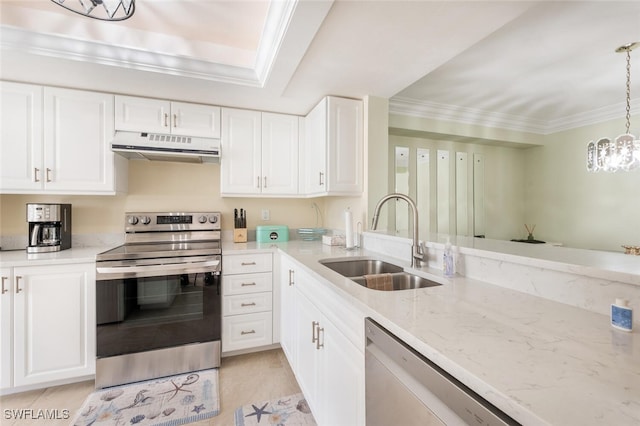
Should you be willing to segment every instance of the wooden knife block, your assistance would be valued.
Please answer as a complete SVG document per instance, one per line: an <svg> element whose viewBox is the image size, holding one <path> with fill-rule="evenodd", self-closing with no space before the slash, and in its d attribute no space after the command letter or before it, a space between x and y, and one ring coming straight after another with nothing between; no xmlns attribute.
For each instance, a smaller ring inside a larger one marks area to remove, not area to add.
<svg viewBox="0 0 640 426"><path fill-rule="evenodd" d="M235 243L238 243L247 242L247 228L234 228L233 233L233 239Z"/></svg>

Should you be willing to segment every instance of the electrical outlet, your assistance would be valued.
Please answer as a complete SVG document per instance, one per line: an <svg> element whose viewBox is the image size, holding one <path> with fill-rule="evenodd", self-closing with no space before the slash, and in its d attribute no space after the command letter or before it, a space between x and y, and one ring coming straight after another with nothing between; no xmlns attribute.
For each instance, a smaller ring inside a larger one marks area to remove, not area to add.
<svg viewBox="0 0 640 426"><path fill-rule="evenodd" d="M270 220L270 211L267 209L262 209L261 214L261 216L263 221L267 221Z"/></svg>

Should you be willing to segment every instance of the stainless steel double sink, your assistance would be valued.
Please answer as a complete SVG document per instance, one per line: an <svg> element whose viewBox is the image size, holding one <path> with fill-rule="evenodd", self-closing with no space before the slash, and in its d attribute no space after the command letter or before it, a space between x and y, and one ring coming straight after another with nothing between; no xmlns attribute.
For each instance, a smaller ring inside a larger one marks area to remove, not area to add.
<svg viewBox="0 0 640 426"><path fill-rule="evenodd" d="M367 287L366 275L390 274L393 285L392 291L438 286L442 284L405 271L402 267L383 261L372 258L338 258L318 261L323 265L345 277L350 279L360 285ZM373 289L378 290L378 288Z"/></svg>

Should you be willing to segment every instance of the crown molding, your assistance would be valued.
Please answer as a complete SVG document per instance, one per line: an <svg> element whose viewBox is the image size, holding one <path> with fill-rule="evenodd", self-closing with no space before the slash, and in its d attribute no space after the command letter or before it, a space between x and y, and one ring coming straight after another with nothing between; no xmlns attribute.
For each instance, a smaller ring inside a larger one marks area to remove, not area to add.
<svg viewBox="0 0 640 426"><path fill-rule="evenodd" d="M269 9L260 43L256 51L234 50L224 46L208 45L214 49L223 49L227 53L244 59L243 62L251 65L230 65L198 58L130 47L122 45L114 45L98 41L74 38L67 36L38 32L4 25L0 26L0 50L10 50L30 54L118 67L173 75L238 85L261 88L265 86L272 67L275 62L295 10L298 0L274 1Z"/></svg>
<svg viewBox="0 0 640 426"><path fill-rule="evenodd" d="M421 101L409 98L395 97L389 100L389 112L395 114L462 123L472 125L476 125L545 135L619 118L625 109L625 105L621 104L612 105L583 113L548 121L512 115L426 101ZM631 114L636 114L640 112L640 100L633 100L631 104Z"/></svg>

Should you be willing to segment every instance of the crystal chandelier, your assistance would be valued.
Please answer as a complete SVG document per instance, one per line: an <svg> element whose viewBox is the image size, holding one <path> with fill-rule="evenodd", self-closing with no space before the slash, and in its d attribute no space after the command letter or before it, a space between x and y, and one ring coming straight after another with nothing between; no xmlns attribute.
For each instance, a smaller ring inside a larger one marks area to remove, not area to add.
<svg viewBox="0 0 640 426"><path fill-rule="evenodd" d="M85 16L101 20L110 21L121 21L129 18L134 14L135 8L134 0L65 0L50 0L53 2L71 11L79 14ZM95 8L100 4L104 8Z"/></svg>
<svg viewBox="0 0 640 426"><path fill-rule="evenodd" d="M630 132L630 71L631 67L630 52L640 45L640 42L634 42L622 46L616 49L617 53L626 52L626 134L620 135L613 142L608 138L601 138L597 142L591 141L587 147L587 170L591 172L606 171L606 172L627 171L635 169L640 165L640 140L635 138Z"/></svg>

